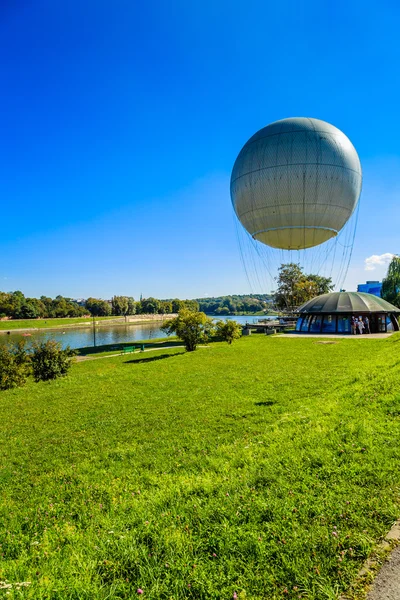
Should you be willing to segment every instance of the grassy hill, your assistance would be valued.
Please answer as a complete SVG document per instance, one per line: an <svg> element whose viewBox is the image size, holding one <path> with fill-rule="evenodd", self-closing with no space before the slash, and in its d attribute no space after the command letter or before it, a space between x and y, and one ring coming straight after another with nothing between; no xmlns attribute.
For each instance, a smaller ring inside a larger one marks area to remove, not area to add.
<svg viewBox="0 0 400 600"><path fill-rule="evenodd" d="M255 600L290 598L332 599L348 588L366 557L400 513L400 392L400 343L396 335L387 340L339 340L329 345L315 339L251 336L229 346L220 342L186 355L181 348L77 363L68 378L0 393L0 481L2 500L0 507L0 580L14 585L10 597L55 600L131 599L142 589L144 599L228 599L234 596ZM25 588L14 584L21 582L31 582Z"/></svg>

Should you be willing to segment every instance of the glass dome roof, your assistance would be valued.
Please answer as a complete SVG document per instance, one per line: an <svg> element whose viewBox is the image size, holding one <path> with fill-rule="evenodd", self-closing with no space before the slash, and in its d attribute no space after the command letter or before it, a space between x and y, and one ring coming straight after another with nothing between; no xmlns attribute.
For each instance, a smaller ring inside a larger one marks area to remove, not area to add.
<svg viewBox="0 0 400 600"><path fill-rule="evenodd" d="M302 314L327 313L333 314L338 313L400 313L400 309L394 306L383 299L372 294L357 292L332 292L334 293L324 294L308 301L299 308L298 312Z"/></svg>

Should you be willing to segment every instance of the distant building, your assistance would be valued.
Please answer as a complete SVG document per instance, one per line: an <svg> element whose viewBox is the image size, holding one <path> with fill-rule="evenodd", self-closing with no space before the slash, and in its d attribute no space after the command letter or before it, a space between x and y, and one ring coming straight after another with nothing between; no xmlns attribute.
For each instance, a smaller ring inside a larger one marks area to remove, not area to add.
<svg viewBox="0 0 400 600"><path fill-rule="evenodd" d="M381 297L382 282L376 281L368 281L364 284L358 284L357 288L357 292L361 292L368 293L372 294L378 297Z"/></svg>
<svg viewBox="0 0 400 600"><path fill-rule="evenodd" d="M76 298L78 299L73 299L71 300L80 306L85 306L86 302L86 299L82 298Z"/></svg>

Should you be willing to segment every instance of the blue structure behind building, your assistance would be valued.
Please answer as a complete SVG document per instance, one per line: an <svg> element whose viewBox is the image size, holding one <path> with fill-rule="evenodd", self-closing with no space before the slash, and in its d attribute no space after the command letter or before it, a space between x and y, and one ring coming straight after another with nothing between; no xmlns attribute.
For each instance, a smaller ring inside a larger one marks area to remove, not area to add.
<svg viewBox="0 0 400 600"><path fill-rule="evenodd" d="M372 294L376 296L381 297L382 282L376 281L368 281L364 284L358 284L357 288L357 292L363 292Z"/></svg>

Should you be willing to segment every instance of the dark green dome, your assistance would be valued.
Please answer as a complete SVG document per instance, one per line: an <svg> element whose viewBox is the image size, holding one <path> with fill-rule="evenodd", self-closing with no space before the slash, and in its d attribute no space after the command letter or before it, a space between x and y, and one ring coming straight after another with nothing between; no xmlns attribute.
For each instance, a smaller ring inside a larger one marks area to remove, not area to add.
<svg viewBox="0 0 400 600"><path fill-rule="evenodd" d="M394 306L383 299L372 294L359 292L335 292L319 296L303 304L297 311L302 314L312 314L319 313L323 314L350 313L360 314L365 313L400 313L400 309Z"/></svg>

